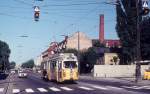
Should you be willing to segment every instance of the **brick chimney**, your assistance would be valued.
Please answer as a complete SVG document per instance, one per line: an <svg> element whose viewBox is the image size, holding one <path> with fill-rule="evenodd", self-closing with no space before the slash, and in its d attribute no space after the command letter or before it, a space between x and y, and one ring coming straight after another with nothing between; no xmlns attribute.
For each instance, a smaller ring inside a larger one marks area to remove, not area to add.
<svg viewBox="0 0 150 94"><path fill-rule="evenodd" d="M100 18L99 31L99 39L100 43L104 43L104 14L102 14L101 13Z"/></svg>

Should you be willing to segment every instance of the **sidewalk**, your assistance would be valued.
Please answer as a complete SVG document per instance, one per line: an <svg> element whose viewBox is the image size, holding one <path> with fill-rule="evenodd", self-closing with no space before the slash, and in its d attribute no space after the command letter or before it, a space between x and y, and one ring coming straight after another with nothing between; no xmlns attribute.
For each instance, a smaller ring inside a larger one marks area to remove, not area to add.
<svg viewBox="0 0 150 94"><path fill-rule="evenodd" d="M139 85L143 86L146 85L150 85L150 80L142 80L137 83L135 82L135 78L131 77L132 78L127 77L129 78L119 77L114 78L116 77L109 77L105 78L99 77L92 77L94 76L87 74L89 75L80 75L79 79L93 80L98 81L104 81L113 82L117 82L124 83L132 85Z"/></svg>

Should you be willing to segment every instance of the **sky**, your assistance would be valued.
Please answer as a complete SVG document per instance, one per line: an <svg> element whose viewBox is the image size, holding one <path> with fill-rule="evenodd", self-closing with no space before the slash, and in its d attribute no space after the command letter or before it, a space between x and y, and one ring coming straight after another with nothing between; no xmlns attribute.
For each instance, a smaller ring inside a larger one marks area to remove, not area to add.
<svg viewBox="0 0 150 94"><path fill-rule="evenodd" d="M61 35L66 35L70 36L74 33L78 31L84 32L89 38L94 39L98 39L99 33L99 16L100 14L104 14L105 18L105 38L108 39L118 39L115 28L116 23L115 6L113 5L106 4L103 2L110 1L112 0L45 0L41 1L31 0L0 0L0 40L7 42L11 50L10 59L10 61L14 61L19 64L20 64L28 60L33 58L33 59L40 55L43 51L47 49L49 44L54 41L58 42L64 39L64 38L65 37ZM40 17L39 21L34 21L34 6L39 6L40 8ZM20 37L22 36L28 36L26 37Z"/></svg>

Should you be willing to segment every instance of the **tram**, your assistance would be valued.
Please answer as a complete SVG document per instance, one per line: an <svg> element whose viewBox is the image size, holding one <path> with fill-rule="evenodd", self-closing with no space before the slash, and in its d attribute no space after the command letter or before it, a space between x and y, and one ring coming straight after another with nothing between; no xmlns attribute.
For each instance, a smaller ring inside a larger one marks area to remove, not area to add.
<svg viewBox="0 0 150 94"><path fill-rule="evenodd" d="M76 56L72 53L59 53L48 57L47 59L42 62L43 78L46 79L53 81L55 80L55 81L59 82L70 81L74 81L78 80L78 61Z"/></svg>

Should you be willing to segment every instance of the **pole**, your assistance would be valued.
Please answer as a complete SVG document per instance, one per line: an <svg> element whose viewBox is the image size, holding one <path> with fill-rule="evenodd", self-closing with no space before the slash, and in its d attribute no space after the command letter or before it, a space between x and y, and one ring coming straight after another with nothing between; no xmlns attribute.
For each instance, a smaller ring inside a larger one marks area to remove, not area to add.
<svg viewBox="0 0 150 94"><path fill-rule="evenodd" d="M78 30L77 34L78 32L78 70L80 74L80 35Z"/></svg>
<svg viewBox="0 0 150 94"><path fill-rule="evenodd" d="M136 64L135 75L136 77L135 82L138 83L141 79L141 63L140 65L141 56L140 43L140 24L139 26L140 22L139 11L139 4L140 0L136 0L136 4L137 14L137 51L136 55L137 53Z"/></svg>

